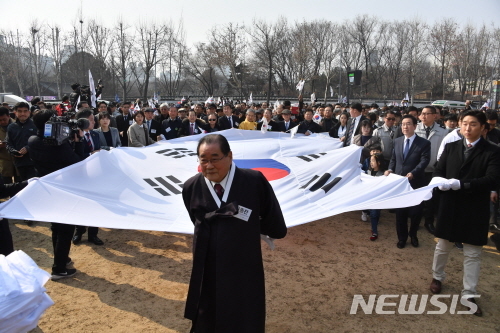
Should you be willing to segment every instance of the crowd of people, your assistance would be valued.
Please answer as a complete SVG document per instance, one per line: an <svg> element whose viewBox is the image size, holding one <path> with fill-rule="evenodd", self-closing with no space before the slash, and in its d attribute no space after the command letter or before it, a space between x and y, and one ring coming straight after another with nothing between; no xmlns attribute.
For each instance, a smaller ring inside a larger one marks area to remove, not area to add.
<svg viewBox="0 0 500 333"><path fill-rule="evenodd" d="M479 273L479 249L486 244L489 230L494 233L490 238L500 252L500 228L498 224L498 182L500 132L497 112L493 110L471 110L443 109L430 105L422 108L351 104L306 105L300 96L297 106L288 101L272 106L267 104L227 103L223 105L212 103L186 103L151 105L140 107L140 101L117 103L98 102L94 109L85 101L77 103L76 110L72 109L67 98L53 110L40 100L31 106L22 102L15 105L12 111L7 107L0 107L0 160L3 182L15 183L42 176L82 160L102 149L107 150L118 147L144 147L160 140L168 140L180 137L232 129L289 132L297 126L296 132L302 134L323 133L341 141L344 147L354 145L362 147L360 163L367 174L377 177L388 176L392 173L407 177L412 187L417 188L428 185L435 176L450 179L450 183L434 189L433 198L416 206L395 209L397 248L404 249L409 238L412 247L420 246L417 234L422 218L427 231L440 239L436 248L433 269L432 292L439 293L444 276L444 268L449 252L453 246L464 252L467 279L464 278L464 295L475 295ZM84 233L88 232L88 241L96 245L105 244L98 236L98 227L70 226L53 223L54 264L51 278L56 280L74 275L77 271L70 267L69 249L71 245L80 243ZM63 116L67 114L77 119L85 119L83 129L72 140L54 148L42 144L44 125L54 115ZM371 222L370 240L375 242L379 238L378 224L381 214L380 210L361 211L361 220ZM463 201L464 196L474 202L477 207L464 204L462 215L474 220L470 221L458 217L452 222L442 211L452 206L456 210L462 210L452 204ZM2 255L14 250L2 248Z"/></svg>

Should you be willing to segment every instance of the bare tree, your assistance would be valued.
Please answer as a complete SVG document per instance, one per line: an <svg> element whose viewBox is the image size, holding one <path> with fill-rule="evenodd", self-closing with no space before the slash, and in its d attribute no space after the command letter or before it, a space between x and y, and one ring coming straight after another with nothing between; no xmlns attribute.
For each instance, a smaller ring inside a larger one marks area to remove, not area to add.
<svg viewBox="0 0 500 333"><path fill-rule="evenodd" d="M254 48L254 56L259 64L266 68L267 74L267 102L269 103L272 90L273 74L274 76L276 57L278 52L283 46L281 43L287 28L286 20L281 16L274 24L270 24L262 20L258 21L254 20L252 29L248 29L247 31L250 35L252 39L252 45Z"/></svg>
<svg viewBox="0 0 500 333"><path fill-rule="evenodd" d="M132 78L132 72L129 67L132 59L132 53L134 49L134 36L130 35L128 31L129 27L120 18L113 30L113 34L114 46L113 55L111 58L111 65L117 78L117 81L122 91L122 96L123 100L126 100L132 87L131 76Z"/></svg>
<svg viewBox="0 0 500 333"><path fill-rule="evenodd" d="M456 41L455 37L455 33L457 29L457 25L454 20L448 18L434 24L429 35L428 47L431 54L439 67L440 78L439 81L443 100L445 97L446 90L445 83L445 74L449 67L451 54L450 50L452 49Z"/></svg>
<svg viewBox="0 0 500 333"><path fill-rule="evenodd" d="M187 49L185 39L185 34L182 19L176 28L173 26L172 22L165 26L164 32L166 41L164 46L158 55L159 59L160 75L155 72L155 77L160 80L160 85L167 95L174 96L179 94L182 88L181 84L183 76L183 70L185 65Z"/></svg>
<svg viewBox="0 0 500 333"><path fill-rule="evenodd" d="M49 55L52 57L53 63L52 63L55 79L57 85L57 89L58 99L62 99L62 82L61 67L63 59L66 57L66 53L68 50L63 47L66 40L66 36L61 36L61 31L60 27L56 25L56 26L50 28L50 34L49 38L50 42L50 46L48 50Z"/></svg>
<svg viewBox="0 0 500 333"><path fill-rule="evenodd" d="M194 78L202 87L205 94L212 96L216 93L217 86L217 77L215 68L216 66L213 60L213 57L204 43L196 44L192 54L188 54L186 65L184 68L187 74Z"/></svg>

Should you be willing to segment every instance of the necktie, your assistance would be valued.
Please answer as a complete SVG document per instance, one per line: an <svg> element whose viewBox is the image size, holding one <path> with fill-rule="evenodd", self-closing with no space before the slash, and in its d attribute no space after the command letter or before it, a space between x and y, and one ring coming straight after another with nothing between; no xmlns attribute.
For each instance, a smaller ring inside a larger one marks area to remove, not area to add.
<svg viewBox="0 0 500 333"><path fill-rule="evenodd" d="M228 117L228 121L229 121L231 129L233 127L232 120L232 118L230 117Z"/></svg>
<svg viewBox="0 0 500 333"><path fill-rule="evenodd" d="M149 132L150 128L150 120L148 120L147 123L147 129Z"/></svg>
<svg viewBox="0 0 500 333"><path fill-rule="evenodd" d="M222 200L222 198L224 191L223 187L219 184L215 184L214 187L214 189L216 193L220 200Z"/></svg>
<svg viewBox="0 0 500 333"><path fill-rule="evenodd" d="M349 146L350 144L351 139L354 129L356 121L356 119L353 119L353 123L352 121L350 128L349 126L349 129L346 140L346 146Z"/></svg>
<svg viewBox="0 0 500 333"><path fill-rule="evenodd" d="M406 159L407 155L409 151L410 143L410 139L406 139L406 142L405 147L403 153L403 159Z"/></svg>
<svg viewBox="0 0 500 333"><path fill-rule="evenodd" d="M194 133L194 123L192 123L190 127L190 134L193 135Z"/></svg>
<svg viewBox="0 0 500 333"><path fill-rule="evenodd" d="M470 144L467 144L467 146L464 152L464 156L466 160L468 158L473 147L472 144L468 143Z"/></svg>
<svg viewBox="0 0 500 333"><path fill-rule="evenodd" d="M425 131L426 129L426 137L428 140L428 138L430 134L431 128L430 127L426 127Z"/></svg>
<svg viewBox="0 0 500 333"><path fill-rule="evenodd" d="M86 138L87 144L89 148L89 149L91 153L94 149L93 148L92 142L90 137L90 133L88 132L85 134Z"/></svg>

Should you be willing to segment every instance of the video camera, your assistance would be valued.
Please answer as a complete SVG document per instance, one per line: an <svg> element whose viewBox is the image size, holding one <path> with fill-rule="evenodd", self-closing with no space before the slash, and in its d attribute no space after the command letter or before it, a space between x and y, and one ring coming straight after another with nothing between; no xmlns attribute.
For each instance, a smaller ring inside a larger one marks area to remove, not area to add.
<svg viewBox="0 0 500 333"><path fill-rule="evenodd" d="M67 141L71 140L75 137L75 133L80 138L79 131L88 128L90 124L89 120L85 118L81 118L77 120L72 118L76 114L68 112L65 116L55 116L51 117L49 121L45 123L44 131L43 136L43 140L44 144L56 146L60 145Z"/></svg>
<svg viewBox="0 0 500 333"><path fill-rule="evenodd" d="M73 109L77 108L78 100L79 98L81 102L87 102L87 104L91 105L91 95L90 86L86 85L80 85L79 83L75 83L70 86L73 89L73 93L70 94L70 102ZM100 96L104 87L100 78L95 89L95 95L96 97Z"/></svg>

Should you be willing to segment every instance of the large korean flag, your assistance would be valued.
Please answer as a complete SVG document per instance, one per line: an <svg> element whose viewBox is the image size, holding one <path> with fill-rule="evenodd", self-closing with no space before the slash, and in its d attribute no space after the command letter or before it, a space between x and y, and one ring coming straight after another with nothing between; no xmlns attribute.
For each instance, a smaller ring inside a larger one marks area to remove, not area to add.
<svg viewBox="0 0 500 333"><path fill-rule="evenodd" d="M193 227L183 203L181 193L184 182L198 172L196 149L197 143L203 134L158 143L144 148L119 148L108 151L101 151L78 163L31 182L23 191L0 206L0 217L112 228L167 231L181 233L193 233ZM380 209L412 206L430 198L433 185L413 191L406 178L394 175L378 177L367 176L361 171L359 161L361 148L356 146L341 148L341 141L317 133L308 137L299 135L291 139L289 134L231 129L220 133L229 139L236 167L260 170L270 182L282 207L286 223L289 227L309 222L344 212L365 209ZM231 191L243 191L246 189L232 188Z"/></svg>

